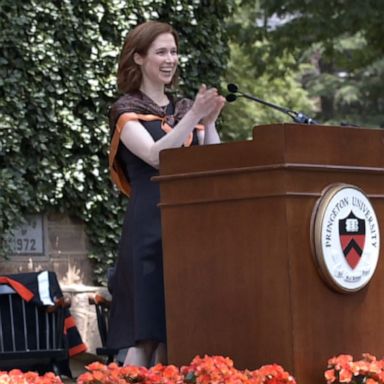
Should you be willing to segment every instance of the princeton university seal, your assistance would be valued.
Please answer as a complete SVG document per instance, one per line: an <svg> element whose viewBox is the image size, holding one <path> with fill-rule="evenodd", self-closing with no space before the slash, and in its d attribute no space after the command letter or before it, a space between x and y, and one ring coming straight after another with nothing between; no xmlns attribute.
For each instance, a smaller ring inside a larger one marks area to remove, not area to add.
<svg viewBox="0 0 384 384"><path fill-rule="evenodd" d="M362 190L354 186L345 184L335 184L327 188L315 207L312 216L311 234L313 250L321 275L330 286L340 292L354 292L360 290L369 282L373 275L379 258L380 238L378 222L374 209L369 200Z"/></svg>

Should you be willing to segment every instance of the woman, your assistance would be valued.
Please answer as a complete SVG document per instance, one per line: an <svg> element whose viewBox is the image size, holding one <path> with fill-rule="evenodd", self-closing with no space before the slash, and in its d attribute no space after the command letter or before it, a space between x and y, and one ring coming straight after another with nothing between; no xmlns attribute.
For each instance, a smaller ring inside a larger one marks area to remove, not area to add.
<svg viewBox="0 0 384 384"><path fill-rule="evenodd" d="M158 174L159 154L162 149L186 146L193 144L210 144L221 142L214 124L226 100L214 88L210 89L202 85L194 100L183 99L176 101L166 92L165 87L174 85L176 81L178 58L178 36L172 27L165 23L150 21L138 26L128 34L121 54L118 71L118 86L123 95L111 106L110 123L113 134L110 155L110 165L112 178L120 189L128 195L130 199L124 221L115 274L112 283L113 296L108 339L108 346L117 349L129 348L123 365L148 366L152 363L166 363L166 336L163 275L160 211L157 205L159 201L159 186L150 179Z"/></svg>

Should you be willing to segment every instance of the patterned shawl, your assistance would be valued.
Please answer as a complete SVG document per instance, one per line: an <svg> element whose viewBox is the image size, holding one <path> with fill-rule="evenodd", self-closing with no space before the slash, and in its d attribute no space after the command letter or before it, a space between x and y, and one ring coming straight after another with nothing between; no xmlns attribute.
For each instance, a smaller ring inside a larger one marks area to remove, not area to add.
<svg viewBox="0 0 384 384"><path fill-rule="evenodd" d="M175 103L175 110L173 116L166 116L164 109L158 105L151 99L139 90L138 92L131 94L126 94L119 98L111 107L109 118L111 132L114 132L118 118L124 113L128 112L143 115L155 115L164 120L172 127L181 119L192 106L193 102L192 100L184 98L179 100ZM166 94L172 103L173 101L172 95Z"/></svg>

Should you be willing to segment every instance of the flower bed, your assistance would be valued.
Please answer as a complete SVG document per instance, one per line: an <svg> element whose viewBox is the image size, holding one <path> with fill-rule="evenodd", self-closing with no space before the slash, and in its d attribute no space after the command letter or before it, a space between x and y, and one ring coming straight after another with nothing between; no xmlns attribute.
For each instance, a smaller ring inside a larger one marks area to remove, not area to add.
<svg viewBox="0 0 384 384"><path fill-rule="evenodd" d="M0 384L62 384L61 379L53 373L47 373L42 376L35 372L30 372L24 373L18 369L14 369L9 372L0 371Z"/></svg>
<svg viewBox="0 0 384 384"><path fill-rule="evenodd" d="M120 367L114 363L107 365L96 362L86 366L87 372L78 377L77 384L296 384L295 379L280 366L276 364L266 365L256 370L239 370L235 368L232 360L226 357L218 356L196 356L190 364L179 369L173 365L164 366L159 364L151 368L136 367L132 366ZM328 367L324 374L325 379L327 384L384 384L384 360L378 360L372 354L363 354L362 360L354 361L352 355L339 355L328 360ZM19 370L15 369L9 372L0 372L0 384L62 384L61 378L51 373L40 376L34 372L23 373Z"/></svg>
<svg viewBox="0 0 384 384"><path fill-rule="evenodd" d="M353 384L384 384L384 360L377 360L376 357L367 353L362 355L362 359L357 361L353 361L353 357L350 355L340 355L329 360L328 363L328 368L325 372L325 378L328 384L350 383Z"/></svg>
<svg viewBox="0 0 384 384"><path fill-rule="evenodd" d="M107 365L99 363L93 363L87 366L88 371L80 376L77 381L77 384L98 384L102 383L115 384L129 383L158 384L265 384L296 384L294 378L279 365L266 365L257 370L252 371L248 370L240 371L235 368L231 359L220 356L206 356L202 358L198 356L193 359L189 366L183 366L180 369L172 365L164 366L159 364L149 369L138 367L119 367L114 363Z"/></svg>

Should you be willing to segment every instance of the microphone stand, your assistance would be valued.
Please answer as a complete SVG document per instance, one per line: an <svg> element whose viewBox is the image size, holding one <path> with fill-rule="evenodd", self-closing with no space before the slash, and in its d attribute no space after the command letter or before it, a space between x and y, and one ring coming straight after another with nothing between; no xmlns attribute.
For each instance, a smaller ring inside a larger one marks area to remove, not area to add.
<svg viewBox="0 0 384 384"><path fill-rule="evenodd" d="M251 95L237 91L236 92L241 96L273 108L290 116L295 122L305 124L318 124L318 122L307 116L302 113L276 105L272 103L263 100ZM238 96L234 93L229 93L226 98L228 102L235 101Z"/></svg>

